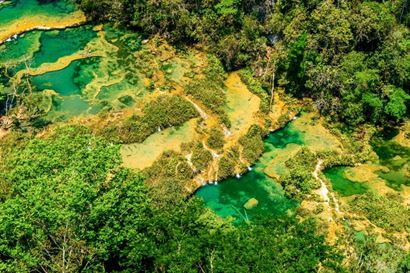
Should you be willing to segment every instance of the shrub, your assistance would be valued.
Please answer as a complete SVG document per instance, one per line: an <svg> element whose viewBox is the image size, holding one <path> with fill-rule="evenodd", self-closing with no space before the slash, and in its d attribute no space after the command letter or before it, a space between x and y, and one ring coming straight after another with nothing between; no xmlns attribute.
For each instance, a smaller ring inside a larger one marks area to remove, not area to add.
<svg viewBox="0 0 410 273"><path fill-rule="evenodd" d="M252 125L248 131L247 134L240 138L239 143L243 146L243 150L242 155L250 164L252 164L257 161L257 160L263 152L264 150L264 145L262 137L262 130L259 126L255 125Z"/></svg>
<svg viewBox="0 0 410 273"><path fill-rule="evenodd" d="M197 143L194 147L192 153L191 161L195 168L199 170L203 170L207 168L209 164L209 163L212 159L212 155L209 151L205 149L202 143Z"/></svg>
<svg viewBox="0 0 410 273"><path fill-rule="evenodd" d="M162 95L145 105L143 109L144 115L142 116L133 116L124 121L120 125L114 124L110 125L100 130L97 134L101 135L113 142L118 143L137 143L142 142L150 135L154 133L159 129L164 129L173 126L179 126L191 119L199 115L191 103L179 96Z"/></svg>
<svg viewBox="0 0 410 273"><path fill-rule="evenodd" d="M210 132L210 135L207 141L208 145L213 149L222 149L224 145L224 135L222 131L215 128L212 128Z"/></svg>

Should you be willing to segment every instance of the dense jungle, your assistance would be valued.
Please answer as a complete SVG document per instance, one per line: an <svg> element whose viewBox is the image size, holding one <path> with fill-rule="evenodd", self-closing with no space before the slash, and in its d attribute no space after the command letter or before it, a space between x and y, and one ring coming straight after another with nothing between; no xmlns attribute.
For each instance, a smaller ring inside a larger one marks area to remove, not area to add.
<svg viewBox="0 0 410 273"><path fill-rule="evenodd" d="M0 0L0 272L197 272L201 273L232 272L317 272L410 273L410 17L408 0L102 0Z"/></svg>

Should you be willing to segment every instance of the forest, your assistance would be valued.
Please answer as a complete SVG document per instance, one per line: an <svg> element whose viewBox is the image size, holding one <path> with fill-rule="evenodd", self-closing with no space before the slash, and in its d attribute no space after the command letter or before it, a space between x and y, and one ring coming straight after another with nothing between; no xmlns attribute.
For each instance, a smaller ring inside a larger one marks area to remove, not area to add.
<svg viewBox="0 0 410 273"><path fill-rule="evenodd" d="M268 91L274 78L274 85L282 87L297 97L311 97L322 114L352 127L365 123L385 126L399 122L408 115L409 93L410 85L409 32L410 18L408 0L382 1L321 1L317 0L265 1L218 0L210 1L192 1L176 0L166 1L146 0L132 1L128 0L102 1L77 0L81 8L94 20L110 21L117 25L145 33L149 35L159 33L173 44L180 46L199 44L219 57L227 70L234 70L245 67L252 67L255 76L263 82Z"/></svg>
<svg viewBox="0 0 410 273"><path fill-rule="evenodd" d="M410 17L408 0L375 1L361 0L0 0L0 272L125 272L277 272L410 273Z"/></svg>

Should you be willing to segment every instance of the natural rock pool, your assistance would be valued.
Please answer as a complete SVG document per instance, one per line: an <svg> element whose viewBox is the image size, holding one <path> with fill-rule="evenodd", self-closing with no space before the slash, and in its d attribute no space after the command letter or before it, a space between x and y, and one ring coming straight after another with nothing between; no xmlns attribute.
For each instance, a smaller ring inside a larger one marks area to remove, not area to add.
<svg viewBox="0 0 410 273"><path fill-rule="evenodd" d="M159 83L161 88L165 88L165 79L156 79L152 72L144 70L149 60L143 60L137 54L142 47L142 39L139 35L115 30L108 25L102 26L83 25L84 20L68 1L54 1L42 5L36 0L14 0L8 5L0 6L0 65L8 67L0 77L1 82L21 81L24 74L29 74L34 91L52 97L51 109L47 117L52 121L61 121L77 116L97 114L105 110L117 110L136 105L141 98L152 92L153 78ZM195 194L204 200L206 205L222 217L232 216L238 221L256 218L262 216L276 216L289 213L299 205L296 201L288 199L277 181L287 171L283 163L294 155L304 146L315 152L327 150L339 151L343 149L337 138L321 125L316 124L311 116L305 114L282 129L268 135L265 139L265 152L249 171L240 177L229 178L216 185L207 185L199 189ZM350 167L335 167L322 171L335 192L342 196L350 196L364 193L372 189L372 182L377 179L398 192L410 184L410 148L395 141L394 135L387 138L375 138L372 144L373 148L379 159L368 166ZM238 83L239 75L232 78L232 90L240 90L228 99L228 115L233 121L233 132L244 126L249 127L253 121L248 112L256 113L260 99L250 93L246 99L252 104L245 106L242 102L245 87ZM166 64L171 57L155 52L161 62L160 67L173 82L182 84L184 72L200 67L198 60L179 60L181 63ZM157 158L157 153L152 153L152 149L158 148L156 137L146 140L150 144L140 149L139 144L122 147L129 150L130 165L140 157L141 153L132 153L134 148L143 153L155 154L144 167ZM174 141L179 143L189 139L183 130L181 134L171 135L163 141L165 147ZM190 136L194 134L194 124L189 127Z"/></svg>
<svg viewBox="0 0 410 273"><path fill-rule="evenodd" d="M207 185L201 188L196 192L196 196L201 197L204 201L206 205L222 217L233 217L236 221L240 221L252 219L262 216L278 216L286 213L297 207L298 203L285 197L281 186L272 178L265 173L265 169L270 161L276 156L276 152L284 148L289 144L303 144L299 133L292 130L292 124L269 135L265 141L265 152L252 168L253 169L242 176L233 177L223 180L217 185Z"/></svg>
<svg viewBox="0 0 410 273"><path fill-rule="evenodd" d="M251 170L239 178L229 178L220 182L216 185L207 185L201 188L196 192L196 196L202 198L207 206L216 212L220 217L233 217L236 222L266 216L278 216L286 213L297 207L298 203L285 197L278 181L272 177L280 179L280 175L286 171L282 163L303 146L313 149L323 150L325 149L334 150L338 149L338 144L332 140L331 135L325 134L321 127L310 123L308 115L302 115L299 119L290 123L284 128L268 135L265 139L265 152ZM323 173L333 188L341 197L362 194L369 190L376 190L372 183L376 180L398 191L402 190L400 185L409 186L410 180L409 163L410 157L409 148L405 147L390 139L375 138L372 144L374 150L380 159L370 165L365 164L359 167L349 167L339 166L325 169ZM248 206L250 200L253 206Z"/></svg>

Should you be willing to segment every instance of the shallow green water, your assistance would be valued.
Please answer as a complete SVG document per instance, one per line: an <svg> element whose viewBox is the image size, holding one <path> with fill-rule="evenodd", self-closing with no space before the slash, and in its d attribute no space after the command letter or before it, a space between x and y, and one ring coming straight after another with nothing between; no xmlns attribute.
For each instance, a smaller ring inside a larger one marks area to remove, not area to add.
<svg viewBox="0 0 410 273"><path fill-rule="evenodd" d="M35 16L42 14L57 16L64 15L70 12L74 11L74 5L69 2L65 0L57 1L47 1L29 0L13 0L12 5L8 5L0 9L0 27L12 21L18 20L24 17Z"/></svg>
<svg viewBox="0 0 410 273"><path fill-rule="evenodd" d="M410 174L410 148L405 147L393 141L380 138L375 138L372 142L373 149L377 154L379 158L379 163L389 169L388 171L378 171L377 173L380 177L386 181L387 185L396 190L400 190L402 184L410 186L410 177L407 175Z"/></svg>
<svg viewBox="0 0 410 273"><path fill-rule="evenodd" d="M63 96L77 95L81 94L81 89L89 83L93 78L92 74L90 72L98 63L98 58L91 58L87 59L79 60L74 61L68 66L63 69L46 73L32 77L32 81L35 87L40 91L46 89L50 89L54 90L58 93Z"/></svg>
<svg viewBox="0 0 410 273"><path fill-rule="evenodd" d="M83 27L71 28L65 30L43 31L34 31L24 34L18 39L6 43L0 46L0 64L9 64L11 74L14 74L20 70L24 69L26 65L25 61L29 67L36 68L45 63L53 63L62 57L71 55L78 51L83 49L92 39L96 37L96 32L92 31L92 26L81 26Z"/></svg>
<svg viewBox="0 0 410 273"><path fill-rule="evenodd" d="M323 174L331 181L333 190L337 192L343 196L350 196L356 194L362 194L366 192L369 188L368 184L352 181L346 178L345 173L348 168L346 167L334 167L323 171Z"/></svg>
<svg viewBox="0 0 410 273"><path fill-rule="evenodd" d="M25 60L32 58L35 51L39 50L40 46L39 42L41 34L42 33L38 31L34 31L21 35L20 39L16 39L10 42L0 45L0 64L8 64L11 66L21 63Z"/></svg>
<svg viewBox="0 0 410 273"><path fill-rule="evenodd" d="M79 63L78 61L75 61L65 68L61 70L49 72L44 74L33 77L32 81L35 87L40 90L49 89L54 90L63 96L67 96L82 93L78 85L74 83L74 76L77 69L78 69Z"/></svg>
<svg viewBox="0 0 410 273"><path fill-rule="evenodd" d="M197 191L196 196L201 197L204 201L206 205L222 217L226 217L233 216L237 221L241 221L247 218L252 219L257 217L272 216L277 216L283 214L297 206L297 202L290 200L285 197L281 188L274 180L265 175L264 171L270 161L278 155L289 150L285 150L289 144L303 146L308 135L295 127L292 122L283 129L270 134L265 140L265 151L253 168L253 170L247 173L239 179L235 178L229 178L221 182L217 185L207 185L201 188ZM388 172L379 172L378 175L385 180L388 185L397 189L402 184L408 185L409 179L402 170L409 167L409 149L401 146L390 141L383 140L378 143L373 143L374 150L379 156L381 165L389 168ZM369 190L370 186L366 183L352 181L347 178L347 171L349 171L349 167L335 167L324 170L324 175L331 181L333 190L344 196L350 196L356 194L362 194ZM251 198L257 199L259 203L256 207L248 210L244 208L244 204Z"/></svg>
<svg viewBox="0 0 410 273"><path fill-rule="evenodd" d="M31 80L35 90L40 91L47 89L55 90L59 96L53 97L55 103L48 116L55 117L59 120L78 115L89 114L95 114L102 110L115 109L132 106L141 97L148 93L142 81L141 69L133 54L142 47L140 34L117 30L107 24L104 28L106 41L114 46L107 46L107 53L110 57L101 62L95 58L88 58L81 61L74 61L69 65L61 70L47 72L41 75L33 76ZM40 31L33 31L25 33L5 43L0 46L0 65L8 64L8 75L0 75L0 79L5 85L9 85L8 78L13 76L19 71L27 67L36 68L46 63L56 63L59 58L72 55L86 47L88 43L94 39L103 39L93 30L93 26L87 25L60 30ZM44 1L30 0L17 0L0 9L0 28L6 28L11 22L16 21L23 23L28 18L32 16L46 15L59 17L74 11L75 7L67 0ZM91 51L103 52L105 48L90 48ZM87 94L82 93L87 86ZM86 85L94 81L92 85Z"/></svg>
<svg viewBox="0 0 410 273"><path fill-rule="evenodd" d="M399 144L391 140L394 136L398 134L399 130L389 130L372 139L371 143L374 150L378 156L379 160L375 163L385 168L376 172L379 177L385 181L386 185L398 191L401 191L401 185L405 185L410 186L410 149ZM367 191L370 187L365 183L361 183L352 181L346 178L346 173L352 167L334 167L324 171L325 176L331 181L334 190L343 196L347 196L355 194L361 194Z"/></svg>
<svg viewBox="0 0 410 273"><path fill-rule="evenodd" d="M99 61L98 58L90 58L71 62L73 63L61 70L49 72L32 78L32 82L38 91L49 89L56 91L60 96L54 99L53 109L48 116L54 120L65 120L72 117L82 115L95 114L104 108L102 101L92 101L83 94L82 95L82 90L93 78L91 71L97 66Z"/></svg>
<svg viewBox="0 0 410 273"><path fill-rule="evenodd" d="M56 61L60 58L64 56L68 56L73 54L78 51L83 49L92 39L96 37L96 32L92 31L92 26L81 26L83 27L71 28L61 31L58 30L42 32L40 40L40 50L36 52L33 57L33 62L32 67L37 67L44 63L52 63Z"/></svg>
<svg viewBox="0 0 410 273"><path fill-rule="evenodd" d="M265 140L265 152L253 167L253 170L248 172L239 178L229 178L222 181L217 185L207 185L201 188L197 191L196 195L204 200L205 204L221 217L234 217L236 222L242 221L248 218L252 220L259 217L274 216L279 216L285 214L298 206L298 203L285 197L281 186L273 179L267 176L263 171L266 167L268 162L281 150L291 143L299 144L303 144L302 133L295 130L291 123L288 126L269 135ZM251 198L258 199L258 205L250 210L244 208L244 204Z"/></svg>

